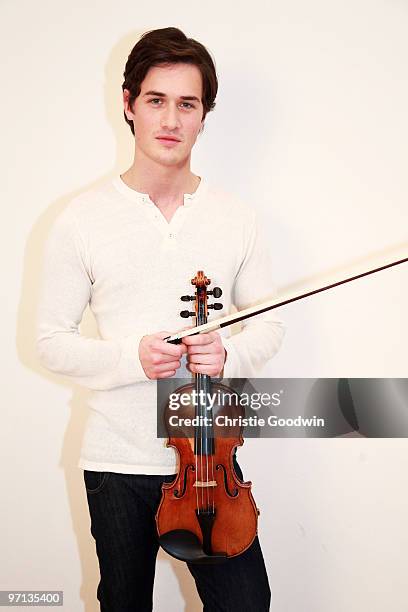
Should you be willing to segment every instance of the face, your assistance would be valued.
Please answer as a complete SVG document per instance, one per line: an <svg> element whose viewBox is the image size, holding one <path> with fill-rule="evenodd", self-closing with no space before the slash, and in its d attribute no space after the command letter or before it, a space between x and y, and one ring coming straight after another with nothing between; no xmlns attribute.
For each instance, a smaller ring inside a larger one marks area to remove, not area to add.
<svg viewBox="0 0 408 612"><path fill-rule="evenodd" d="M197 66L183 63L166 66L157 66L150 68L141 86L141 91L133 105L133 113L128 104L129 91L125 89L123 93L126 116L134 122L136 154L143 155L158 163L170 166L183 164L190 159L191 151L202 125L203 107L201 100L202 92L202 81L201 74ZM162 138L166 136L177 140L166 140Z"/></svg>

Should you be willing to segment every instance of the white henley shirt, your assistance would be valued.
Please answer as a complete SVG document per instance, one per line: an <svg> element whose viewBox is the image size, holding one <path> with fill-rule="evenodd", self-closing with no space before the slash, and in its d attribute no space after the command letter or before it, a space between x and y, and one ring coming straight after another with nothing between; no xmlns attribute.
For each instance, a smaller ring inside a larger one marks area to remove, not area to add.
<svg viewBox="0 0 408 612"><path fill-rule="evenodd" d="M89 404L90 408L78 466L83 469L134 474L174 474L177 470L176 450L166 447L166 440L156 437L156 383L146 376L138 356L139 342L144 335L164 330L174 333L193 321L181 319L179 313L189 305L180 301L182 295L195 293L190 281L200 269L211 279L210 287L221 286L223 311L210 311L210 320L229 314L232 304L240 310L273 297L272 273L264 237L260 235L254 211L235 196L209 184L203 178L194 194L184 194L184 205L179 206L169 223L147 194L135 191L116 176L72 199L54 223L46 243L37 324L37 348L40 361L44 367L92 390ZM243 330L231 336L231 327L219 330L227 355L223 377L253 377L279 349L284 333L283 322L271 311L243 322ZM80 334L79 328L83 313L88 303L97 323L99 338L89 338ZM188 376L184 359L176 376Z"/></svg>

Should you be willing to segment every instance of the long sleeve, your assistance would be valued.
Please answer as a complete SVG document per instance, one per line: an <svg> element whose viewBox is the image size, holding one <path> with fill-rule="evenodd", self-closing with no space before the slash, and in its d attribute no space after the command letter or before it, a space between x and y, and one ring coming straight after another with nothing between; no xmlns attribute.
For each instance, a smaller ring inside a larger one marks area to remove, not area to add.
<svg viewBox="0 0 408 612"><path fill-rule="evenodd" d="M41 364L51 371L68 376L73 381L91 389L100 390L110 389L148 379L139 360L138 349L143 333L135 333L126 337L110 340L88 338L80 334L79 327L84 311L91 298L92 282L89 263L89 256L85 241L79 231L74 213L68 207L57 219L46 242L39 304L37 314L37 336L36 341L37 351Z"/></svg>
<svg viewBox="0 0 408 612"><path fill-rule="evenodd" d="M227 353L223 376L227 378L240 377L255 377L268 361L276 354L280 347L285 333L285 327L282 321L275 315L274 310L243 321L242 331L228 338L222 337L222 341ZM264 235L256 220L255 213L251 211L251 220L245 228L243 244L242 261L235 279L233 294L233 302L237 309L241 310L273 298L275 292L271 278L273 272Z"/></svg>

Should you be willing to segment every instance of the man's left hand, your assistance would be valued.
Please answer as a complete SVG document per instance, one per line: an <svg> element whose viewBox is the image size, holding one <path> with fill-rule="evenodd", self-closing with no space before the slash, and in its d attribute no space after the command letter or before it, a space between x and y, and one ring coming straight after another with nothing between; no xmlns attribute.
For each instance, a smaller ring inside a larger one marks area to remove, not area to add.
<svg viewBox="0 0 408 612"><path fill-rule="evenodd" d="M222 377L223 369L227 354L222 343L221 336L217 331L188 336L182 338L182 342L187 346L187 367L193 373L200 373L215 377Z"/></svg>

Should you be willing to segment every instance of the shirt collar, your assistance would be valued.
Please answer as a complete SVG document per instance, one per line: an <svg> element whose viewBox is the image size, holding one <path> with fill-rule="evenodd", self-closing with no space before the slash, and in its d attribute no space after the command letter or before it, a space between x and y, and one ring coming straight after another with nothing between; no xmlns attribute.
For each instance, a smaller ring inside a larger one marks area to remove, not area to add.
<svg viewBox="0 0 408 612"><path fill-rule="evenodd" d="M150 206L156 206L150 199L149 194L136 191L136 190L128 186L122 179L120 175L113 177L113 185L121 194L132 201L144 204ZM201 194L204 188L203 177L200 177L200 182L195 192L191 193L184 193L184 206L191 206Z"/></svg>

